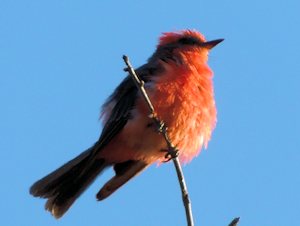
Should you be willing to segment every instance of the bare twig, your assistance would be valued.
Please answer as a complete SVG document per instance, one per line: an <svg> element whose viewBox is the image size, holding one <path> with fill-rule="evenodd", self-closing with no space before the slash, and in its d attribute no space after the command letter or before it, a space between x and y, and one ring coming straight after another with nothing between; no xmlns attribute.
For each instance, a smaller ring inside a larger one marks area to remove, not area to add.
<svg viewBox="0 0 300 226"><path fill-rule="evenodd" d="M191 203L188 193L187 188L182 170L181 165L178 158L178 151L174 145L172 143L168 136L167 129L167 127L164 122L160 120L156 114L155 110L148 96L144 87L144 81L140 79L138 75L135 72L129 61L128 57L124 55L123 59L126 65L127 66L126 71L128 71L134 81L136 86L137 86L146 102L150 112L150 115L154 122L157 127L158 130L163 136L166 141L168 149L167 151L166 158L171 158L173 161L177 174L181 189L183 202L184 204L188 226L194 226L193 218L192 214Z"/></svg>
<svg viewBox="0 0 300 226"><path fill-rule="evenodd" d="M228 226L237 226L240 219L239 217L235 218L234 218Z"/></svg>

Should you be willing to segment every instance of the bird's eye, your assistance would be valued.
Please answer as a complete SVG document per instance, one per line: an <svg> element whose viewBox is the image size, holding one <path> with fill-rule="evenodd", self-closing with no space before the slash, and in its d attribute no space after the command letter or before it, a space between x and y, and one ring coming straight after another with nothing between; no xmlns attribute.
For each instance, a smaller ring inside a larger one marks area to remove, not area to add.
<svg viewBox="0 0 300 226"><path fill-rule="evenodd" d="M178 43L188 45L194 45L200 42L194 38L190 37L185 37L180 39L179 38Z"/></svg>

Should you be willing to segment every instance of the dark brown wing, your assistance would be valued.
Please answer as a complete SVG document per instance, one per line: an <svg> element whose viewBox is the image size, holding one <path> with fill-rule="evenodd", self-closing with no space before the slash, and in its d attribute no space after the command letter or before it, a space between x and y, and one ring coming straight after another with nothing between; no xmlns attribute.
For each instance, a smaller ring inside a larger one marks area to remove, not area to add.
<svg viewBox="0 0 300 226"><path fill-rule="evenodd" d="M126 124L128 120L132 117L131 112L135 105L136 100L139 92L130 76L127 76L116 89L103 106L104 111L109 104L115 104L110 114L108 119L105 124L100 137L94 147L95 152L97 153L106 145L111 141L113 137L121 131ZM160 68L157 64L149 63L137 69L136 72L140 77L146 83L150 81L151 76L155 76L160 69Z"/></svg>
<svg viewBox="0 0 300 226"><path fill-rule="evenodd" d="M131 111L134 107L137 96L138 91L133 82L131 78L128 75L117 88L114 92L109 98L103 106L104 111L105 107L111 103L115 104L111 112L107 121L104 126L100 137L97 143L95 144L96 146L95 150L98 152L101 148L108 144L114 136L120 132L130 118L131 116Z"/></svg>
<svg viewBox="0 0 300 226"><path fill-rule="evenodd" d="M135 105L137 97L139 92L134 83L131 77L128 75L121 83L112 94L101 108L105 110L108 105L112 105L114 106L105 124L100 137L96 143L94 147L94 153L98 153L101 149L111 141L113 137L121 131L126 124L128 120L132 117L131 112ZM137 69L136 70L137 75L146 83L151 81L151 78L157 76L164 70L161 64L157 59L158 58L150 57L147 64L145 64Z"/></svg>

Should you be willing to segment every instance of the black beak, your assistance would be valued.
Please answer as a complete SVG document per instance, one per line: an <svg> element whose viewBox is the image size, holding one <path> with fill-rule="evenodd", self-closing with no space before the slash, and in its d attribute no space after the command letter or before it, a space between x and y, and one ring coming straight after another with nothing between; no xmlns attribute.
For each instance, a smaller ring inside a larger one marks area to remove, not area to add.
<svg viewBox="0 0 300 226"><path fill-rule="evenodd" d="M208 41L201 44L201 46L210 50L211 49L224 40L225 39L218 39L216 40Z"/></svg>

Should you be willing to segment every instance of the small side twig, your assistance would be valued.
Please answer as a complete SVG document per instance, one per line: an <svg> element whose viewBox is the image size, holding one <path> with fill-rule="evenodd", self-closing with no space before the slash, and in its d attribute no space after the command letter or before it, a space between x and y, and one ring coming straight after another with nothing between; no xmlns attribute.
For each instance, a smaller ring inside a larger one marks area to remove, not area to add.
<svg viewBox="0 0 300 226"><path fill-rule="evenodd" d="M237 226L240 219L239 217L235 218L234 218L228 226Z"/></svg>
<svg viewBox="0 0 300 226"><path fill-rule="evenodd" d="M168 129L164 122L160 120L156 114L155 110L148 96L144 87L144 82L135 72L129 61L129 58L124 54L123 59L127 67L125 71L128 71L131 76L137 87L140 91L149 109L151 118L152 118L158 130L163 136L167 144L168 148L166 158L170 157L173 161L177 174L180 185L182 196L183 201L185 209L187 221L187 226L194 226L191 204L188 193L182 169L178 157L178 151L171 141L168 136L167 129Z"/></svg>

